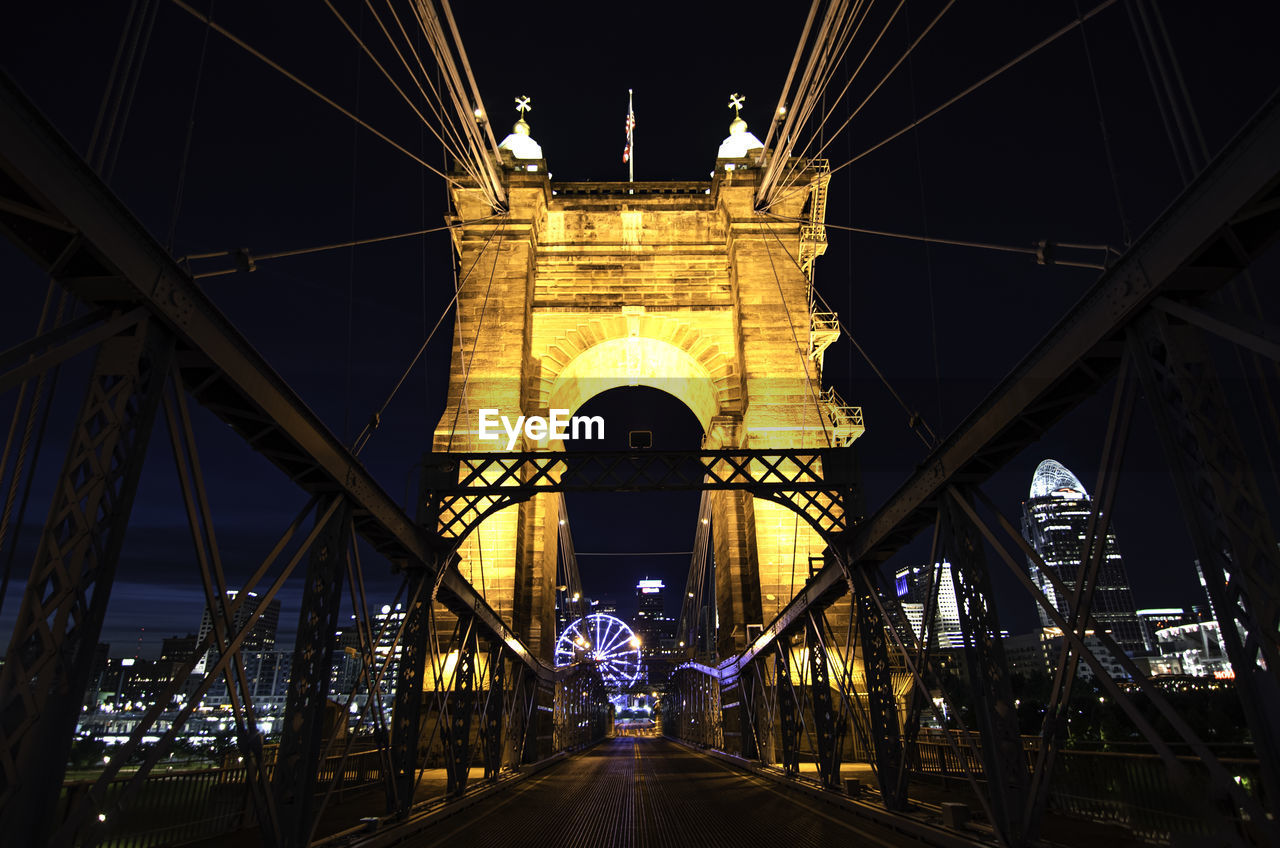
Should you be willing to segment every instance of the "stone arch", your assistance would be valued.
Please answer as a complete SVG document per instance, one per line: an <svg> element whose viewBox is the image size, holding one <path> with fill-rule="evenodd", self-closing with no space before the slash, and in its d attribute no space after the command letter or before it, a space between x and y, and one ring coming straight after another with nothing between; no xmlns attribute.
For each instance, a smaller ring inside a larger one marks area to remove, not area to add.
<svg viewBox="0 0 1280 848"><path fill-rule="evenodd" d="M561 408L574 410L591 397L611 388L633 385L651 386L675 396L691 409L708 432L713 416L741 411L743 391L734 356L685 319L665 315L634 312L616 314L578 323L557 335L540 350L533 351L539 367L527 405L535 409Z"/></svg>

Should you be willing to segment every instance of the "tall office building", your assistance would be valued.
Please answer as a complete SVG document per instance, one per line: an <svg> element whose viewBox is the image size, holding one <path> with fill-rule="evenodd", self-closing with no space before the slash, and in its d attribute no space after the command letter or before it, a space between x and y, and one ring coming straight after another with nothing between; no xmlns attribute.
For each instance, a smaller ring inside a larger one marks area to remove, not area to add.
<svg viewBox="0 0 1280 848"><path fill-rule="evenodd" d="M932 628L933 646L941 649L960 648L964 645L952 576L951 564L944 560L938 567L936 606ZM933 594L933 581L934 569L928 565L903 567L895 573L896 593L917 637L922 637L924 610L929 599Z"/></svg>
<svg viewBox="0 0 1280 848"><path fill-rule="evenodd" d="M241 646L243 651L272 651L275 646L280 613L280 602L278 598L271 600L263 614L257 621ZM257 603L257 593L250 592L233 617L233 627L236 632L243 628L251 616ZM203 612L200 628L197 637L197 644L205 639L213 628L212 618L207 605ZM229 589L226 593L226 603L229 607L238 596L239 592Z"/></svg>
<svg viewBox="0 0 1280 848"><path fill-rule="evenodd" d="M275 650L280 612L280 602L277 597L269 603L263 614L255 623L240 648L242 654L250 652L270 652ZM249 620L257 604L257 593L250 592L233 617L231 635L245 627ZM207 605L203 612L199 631L197 635L196 644L203 642L213 629L213 619ZM200 664L195 668L195 672L201 673L216 660L219 653L215 646L206 651ZM235 590L227 590L224 603L229 607L240 594Z"/></svg>
<svg viewBox="0 0 1280 848"><path fill-rule="evenodd" d="M1022 505L1022 535L1062 582L1066 595L1058 593L1036 563L1029 562L1030 576L1059 612L1066 616L1079 578L1092 502L1076 475L1052 459L1041 462L1034 475L1028 500ZM1127 654L1137 656L1145 655L1146 648L1127 576L1113 530L1109 530L1105 541L1104 558L1099 568L1092 604L1093 616ZM1041 624L1049 628L1053 623L1045 611L1037 605Z"/></svg>
<svg viewBox="0 0 1280 848"><path fill-rule="evenodd" d="M641 639L641 654L647 680L652 683L665 681L675 650L675 632L678 625L677 621L666 614L664 596L665 584L660 580L643 579L637 583L637 612L632 624L632 630Z"/></svg>

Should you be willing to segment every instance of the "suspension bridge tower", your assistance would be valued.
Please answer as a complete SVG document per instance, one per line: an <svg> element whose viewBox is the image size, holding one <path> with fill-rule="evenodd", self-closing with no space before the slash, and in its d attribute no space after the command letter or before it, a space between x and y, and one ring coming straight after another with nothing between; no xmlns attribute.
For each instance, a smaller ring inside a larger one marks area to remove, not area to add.
<svg viewBox="0 0 1280 848"><path fill-rule="evenodd" d="M787 162L787 187L765 215L754 208L764 148L738 116L719 148L709 181L552 182L545 157L523 116L499 147L508 210L495 216L490 198L479 185L460 177L451 192L459 287L447 407L433 435L435 452L504 451L508 438L481 439L480 411L493 410L515 422L518 415L550 417L552 409L573 412L596 394L620 386L649 386L668 392L686 404L702 424L705 449L821 448L847 446L863 433L862 413L822 386L823 352L840 331L834 316L816 304L812 284L813 261L825 251L824 217L828 170L824 160ZM726 656L746 645L750 628L773 619L802 584L826 545L791 509L738 491L715 491L712 506L719 653ZM540 494L490 516L459 548L459 569L533 651L550 660L555 639L554 597L560 501L556 495ZM563 443L521 436L512 451L554 451ZM626 427L626 421L606 421L605 427Z"/></svg>

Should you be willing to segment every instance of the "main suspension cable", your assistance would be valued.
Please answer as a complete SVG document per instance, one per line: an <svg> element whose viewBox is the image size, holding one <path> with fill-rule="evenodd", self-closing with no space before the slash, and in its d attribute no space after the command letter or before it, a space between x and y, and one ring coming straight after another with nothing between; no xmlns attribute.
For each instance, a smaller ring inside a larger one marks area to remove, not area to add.
<svg viewBox="0 0 1280 848"><path fill-rule="evenodd" d="M422 123L430 129L443 146L449 147L446 142L429 122L418 107L381 62L369 48L362 37L351 26L330 0L323 1L361 50L373 63ZM467 161L458 155L456 151L451 150L455 158L473 179L478 176L469 169ZM375 19L381 27L381 20L377 18L375 11Z"/></svg>
<svg viewBox="0 0 1280 848"><path fill-rule="evenodd" d="M1050 35L917 119L833 169L832 174L856 162L935 116L985 85L1081 25L1087 20L1114 4L1117 0L1102 0L1104 1L1087 13L1078 17Z"/></svg>
<svg viewBox="0 0 1280 848"><path fill-rule="evenodd" d="M171 0L176 6L207 25L214 31L303 89L417 163L451 183L457 184L457 180L441 171L356 115L291 72L246 42L189 5L183 0Z"/></svg>

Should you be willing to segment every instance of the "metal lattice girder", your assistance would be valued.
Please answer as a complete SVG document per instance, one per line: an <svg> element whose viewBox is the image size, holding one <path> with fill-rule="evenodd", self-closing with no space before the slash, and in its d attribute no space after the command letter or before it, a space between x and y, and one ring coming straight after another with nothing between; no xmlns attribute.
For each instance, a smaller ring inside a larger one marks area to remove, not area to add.
<svg viewBox="0 0 1280 848"><path fill-rule="evenodd" d="M391 725L391 754L393 778L388 787L387 808L393 814L406 815L412 805L419 754L420 726L422 715L425 669L432 648L431 641L429 586L432 579L424 570L409 575L408 601L405 605L405 617L402 629Z"/></svg>
<svg viewBox="0 0 1280 848"><path fill-rule="evenodd" d="M1230 661L1269 797L1280 798L1280 550L1250 462L1237 433L1229 402L1196 326L1174 324L1165 314L1155 313L1139 324L1132 343L1139 349L1134 359L1172 467L1175 486L1219 624L1219 632Z"/></svg>
<svg viewBox="0 0 1280 848"><path fill-rule="evenodd" d="M452 684L445 715L441 717L441 727L447 774L447 794L452 797L459 796L465 792L470 769L471 749L470 732L475 700L475 665L478 652L477 636L472 621L460 622L463 633L452 674Z"/></svg>
<svg viewBox="0 0 1280 848"><path fill-rule="evenodd" d="M775 643L775 690L779 715L779 731L782 747L782 767L787 774L794 774L798 771L801 730L797 707L797 698L792 683L790 671L790 638L784 636Z"/></svg>
<svg viewBox="0 0 1280 848"><path fill-rule="evenodd" d="M887 560L934 522L939 496L953 481L979 484L1034 442L1069 411L1108 382L1120 363L1126 329L1162 296L1172 302L1198 302L1233 279L1280 237L1280 122L1280 98L1272 98L1141 238L1111 267L938 447L882 506L851 530L848 541L849 561L863 567ZM813 608L822 608L844 591L847 575L833 562L814 578L747 649L731 661L740 668L771 648L772 642Z"/></svg>
<svg viewBox="0 0 1280 848"><path fill-rule="evenodd" d="M154 321L145 321L103 343L88 382L87 392L74 428L0 674L0 831L16 844L44 844L55 821L54 811L95 650L98 642L138 480L172 354L173 337Z"/></svg>
<svg viewBox="0 0 1280 848"><path fill-rule="evenodd" d="M263 828L275 833L277 825L270 785L270 771L265 759L262 735L254 715L251 688L240 651L228 651L228 646L236 633L235 617L231 610L234 601L228 594L222 560L217 541L193 428L179 381L175 379L163 399L175 466L185 506L217 654L231 653L224 673L227 697L236 725L237 741L244 763L257 820Z"/></svg>
<svg viewBox="0 0 1280 848"><path fill-rule="evenodd" d="M828 655L816 622L811 614L805 630L811 678L811 696L817 741L819 778L825 788L837 788L840 784L840 743L837 725L837 716L832 701L828 669Z"/></svg>
<svg viewBox="0 0 1280 848"><path fill-rule="evenodd" d="M845 532L857 516L848 514L854 482L851 448L821 450L788 450L766 451L724 450L689 452L594 452L432 453L424 458L423 501L441 536L455 540L463 538L490 514L541 492L609 491L740 490L784 505L795 511L827 539Z"/></svg>
<svg viewBox="0 0 1280 848"><path fill-rule="evenodd" d="M139 307L176 337L177 364L190 394L309 494L325 496L341 491L350 503L356 532L393 563L410 568L428 567L438 559L439 539L421 529L231 323L190 276L139 223L92 170L5 75L0 72L0 232L91 310ZM474 588L455 570L444 575L439 598L452 612L474 614L487 632L504 641L515 657L545 680L553 679L555 671L532 654Z"/></svg>
<svg viewBox="0 0 1280 848"><path fill-rule="evenodd" d="M1011 847L1026 843L1023 815L1027 797L1029 777L1027 760L1022 747L1016 711L996 613L991 601L992 593L981 536L949 498L943 506L942 551L952 564L952 579L964 642L969 687L982 746L983 762L993 815L998 819L991 823ZM954 489L950 489L951 498L963 497Z"/></svg>
<svg viewBox="0 0 1280 848"><path fill-rule="evenodd" d="M504 744L503 723L505 699L505 675L504 668L505 660L501 643L494 642L490 647L488 659L489 686L485 703L484 719L482 726L482 747L485 760L485 779L495 779L500 771Z"/></svg>
<svg viewBox="0 0 1280 848"><path fill-rule="evenodd" d="M903 766L904 758L897 706L892 683L886 636L887 623L881 614L879 607L868 594L869 589L855 586L855 613L857 620L867 694L867 707L875 759L876 774L883 805L891 811L905 808L907 800L905 793L899 791L898 775Z"/></svg>
<svg viewBox="0 0 1280 848"><path fill-rule="evenodd" d="M312 829L312 811L326 720L333 651L345 569L345 553L349 544L349 507L344 501L329 520L311 548L287 693L285 718L274 771L272 787L280 829L278 834L264 833L264 843L274 838L279 846L304 846L309 843Z"/></svg>

